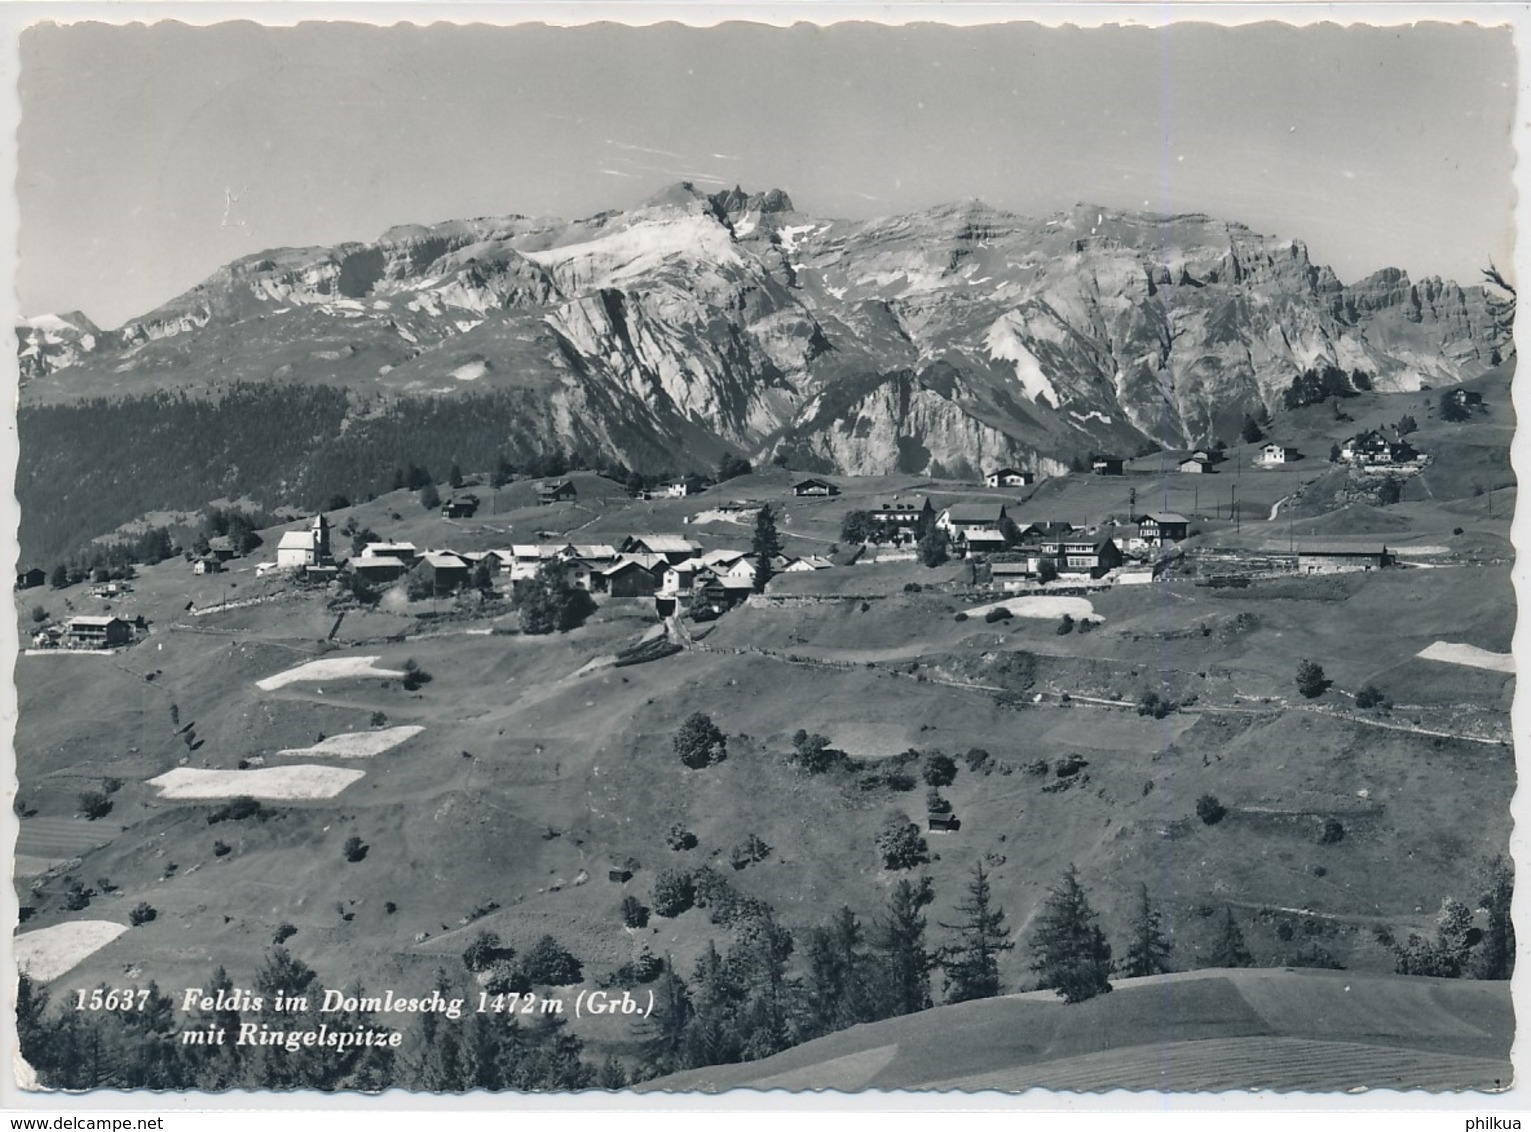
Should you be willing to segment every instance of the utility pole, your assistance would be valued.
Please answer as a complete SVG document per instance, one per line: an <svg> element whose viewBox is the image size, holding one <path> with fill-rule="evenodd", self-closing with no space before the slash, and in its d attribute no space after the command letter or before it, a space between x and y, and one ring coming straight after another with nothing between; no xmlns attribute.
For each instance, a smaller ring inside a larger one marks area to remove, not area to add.
<svg viewBox="0 0 1531 1132"><path fill-rule="evenodd" d="M1230 516L1235 522L1236 532L1240 529L1239 518L1236 507L1236 501L1237 483L1231 485L1230 506Z"/></svg>

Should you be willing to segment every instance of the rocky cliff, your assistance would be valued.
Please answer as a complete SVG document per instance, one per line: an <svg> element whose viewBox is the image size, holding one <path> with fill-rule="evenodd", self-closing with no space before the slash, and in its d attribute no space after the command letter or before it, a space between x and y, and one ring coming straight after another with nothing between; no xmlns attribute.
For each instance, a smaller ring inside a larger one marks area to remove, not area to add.
<svg viewBox="0 0 1531 1132"><path fill-rule="evenodd" d="M430 398L515 389L530 408L505 435L568 448L598 447L636 466L711 463L725 451L763 459L781 453L806 467L870 474L1008 463L1048 471L1081 454L1230 437L1247 410L1280 407L1282 392L1302 369L1326 364L1366 373L1380 390L1459 382L1489 366L1497 343L1482 291L1386 268L1348 287L1298 243L1202 215L1148 216L1087 206L1033 220L969 201L867 222L806 216L783 191L705 193L683 182L632 208L575 221L509 216L394 228L373 243L271 251L230 263L196 288L108 333L78 315L32 320L18 329L25 404L60 404L91 396L128 397L169 389L213 397L235 380L342 384L359 397Z"/></svg>

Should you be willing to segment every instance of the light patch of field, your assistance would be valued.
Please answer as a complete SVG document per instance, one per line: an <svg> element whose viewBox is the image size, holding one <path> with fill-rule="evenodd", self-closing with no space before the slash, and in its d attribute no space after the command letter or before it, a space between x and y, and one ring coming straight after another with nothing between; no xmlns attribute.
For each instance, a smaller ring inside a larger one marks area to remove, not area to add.
<svg viewBox="0 0 1531 1132"><path fill-rule="evenodd" d="M1412 1038L1486 1038L1490 1034L1453 1013L1441 1002L1438 985L1426 980L1369 981L1358 993L1352 993L1349 985L1329 986L1325 993L1322 984L1314 984L1322 993L1292 994L1292 987L1278 979L1254 977L1237 979L1239 994L1278 1032L1299 1032L1306 1027L1336 1038L1381 1040L1403 1033ZM1471 1010L1471 986L1463 989L1453 988L1455 1005Z"/></svg>
<svg viewBox="0 0 1531 1132"><path fill-rule="evenodd" d="M243 795L266 800L307 800L333 797L364 776L364 771L308 764L304 765L238 770L205 769L178 767L147 782L160 789L162 798L189 800L229 798Z"/></svg>
<svg viewBox="0 0 1531 1132"><path fill-rule="evenodd" d="M1076 619L1103 620L1095 615L1094 607L1088 599L1075 596L1051 595L1023 595L974 607L967 610L969 617L982 616L992 609L1003 607L1008 609L1013 616L1042 619L1059 619L1066 614Z"/></svg>
<svg viewBox="0 0 1531 1132"><path fill-rule="evenodd" d="M1513 654L1496 653L1467 644L1436 641L1415 655L1421 658L1494 671L1513 675L1515 671Z"/></svg>
<svg viewBox="0 0 1531 1132"><path fill-rule="evenodd" d="M1174 742L1180 734L1194 726L1200 717L1193 714L1172 713L1162 720L1125 712L1093 712L1087 717L1064 718L1038 737L1037 741L1044 749L1056 745L1058 750L1077 748L1117 752L1161 749Z"/></svg>
<svg viewBox="0 0 1531 1132"><path fill-rule="evenodd" d="M13 874L19 878L36 876L45 872L56 864L61 862L57 859L49 859L18 854L14 858Z"/></svg>
<svg viewBox="0 0 1531 1132"><path fill-rule="evenodd" d="M291 683L354 678L401 678L406 674L401 670L382 669L375 666L378 656L363 656L320 659L303 664L257 681L256 686L265 691L271 691Z"/></svg>
<svg viewBox="0 0 1531 1132"><path fill-rule="evenodd" d="M1059 1090L1094 1091L1113 1089L1195 1091L1238 1089L1269 1089L1279 1091L1338 1092L1361 1088L1448 1090L1495 1087L1510 1082L1510 1062L1370 1044L1262 1036L1225 1038L1155 1044L1099 1052L939 1082L939 1087L972 1091L988 1089L1016 1091L1037 1087Z"/></svg>
<svg viewBox="0 0 1531 1132"><path fill-rule="evenodd" d="M347 759L372 757L401 744L425 729L420 725L403 725L369 732L345 733L329 737L312 746L279 750L276 756L311 757L326 757Z"/></svg>
<svg viewBox="0 0 1531 1132"><path fill-rule="evenodd" d="M34 979L44 982L57 978L112 941L128 929L126 925L104 920L84 920L63 923L17 936L13 942L18 969L30 973Z"/></svg>
<svg viewBox="0 0 1531 1132"><path fill-rule="evenodd" d="M892 1044L793 1069L761 1079L751 1085L762 1090L781 1089L793 1091L842 1090L851 1091L864 1089L878 1073L891 1064L898 1052L898 1045Z"/></svg>
<svg viewBox="0 0 1531 1132"><path fill-rule="evenodd" d="M61 818L35 817L24 820L18 834L16 846L17 852L40 857L66 859L79 856L91 849L108 843L121 832L122 826L110 822L100 821L93 822L78 818Z"/></svg>

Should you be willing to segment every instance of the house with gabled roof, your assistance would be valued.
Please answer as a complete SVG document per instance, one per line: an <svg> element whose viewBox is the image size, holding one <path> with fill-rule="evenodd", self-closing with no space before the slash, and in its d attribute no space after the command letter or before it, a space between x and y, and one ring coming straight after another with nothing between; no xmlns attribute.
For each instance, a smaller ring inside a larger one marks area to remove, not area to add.
<svg viewBox="0 0 1531 1132"><path fill-rule="evenodd" d="M1004 502L989 503L959 503L948 506L936 520L937 527L945 531L955 540L963 540L969 533L978 531L999 532L1007 516Z"/></svg>
<svg viewBox="0 0 1531 1132"><path fill-rule="evenodd" d="M1143 515L1138 522L1139 535L1146 547L1157 547L1167 542L1178 542L1188 537L1189 520L1186 516L1173 512L1156 512Z"/></svg>
<svg viewBox="0 0 1531 1132"><path fill-rule="evenodd" d="M840 494L840 489L835 485L823 479L810 478L794 484L792 489L795 497L830 497Z"/></svg>
<svg viewBox="0 0 1531 1132"><path fill-rule="evenodd" d="M649 553L661 555L671 562L676 563L698 556L700 552L700 545L681 536L645 534L630 536L623 541L618 548L620 553Z"/></svg>
<svg viewBox="0 0 1531 1132"><path fill-rule="evenodd" d="M561 502L574 500L577 496L577 491L573 483L566 479L541 483L537 485L537 501L539 505L546 506Z"/></svg>

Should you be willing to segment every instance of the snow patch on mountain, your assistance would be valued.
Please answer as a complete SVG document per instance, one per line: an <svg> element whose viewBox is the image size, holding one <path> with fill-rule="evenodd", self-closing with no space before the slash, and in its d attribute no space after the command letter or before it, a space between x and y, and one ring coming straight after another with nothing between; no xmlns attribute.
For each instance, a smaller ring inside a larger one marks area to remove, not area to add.
<svg viewBox="0 0 1531 1132"><path fill-rule="evenodd" d="M1061 402L1056 388L1042 370L1040 362L1022 340L1019 331L1026 326L1025 319L1014 311L1002 316L991 325L986 335L985 344L991 360L1004 360L1013 363L1016 376L1022 385L1028 398L1035 404L1044 397L1051 407L1057 408Z"/></svg>

